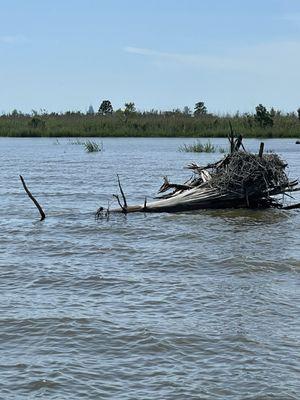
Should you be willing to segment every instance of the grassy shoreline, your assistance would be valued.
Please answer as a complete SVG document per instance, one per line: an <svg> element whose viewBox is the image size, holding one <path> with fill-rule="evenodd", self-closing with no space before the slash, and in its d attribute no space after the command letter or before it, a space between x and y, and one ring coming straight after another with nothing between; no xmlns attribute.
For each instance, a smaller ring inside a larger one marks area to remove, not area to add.
<svg viewBox="0 0 300 400"><path fill-rule="evenodd" d="M206 115L199 117L175 113L170 115L158 114L135 114L125 118L121 115L115 114L105 116L97 115L88 115L80 113L71 113L67 114L45 114L36 116L26 115L0 115L0 137L106 137L189 137L193 138L218 137L227 137L229 130L229 121L231 122L235 132L240 133L246 138L300 138L300 121L295 114L279 115L275 116L273 126L263 127L256 122L253 116L246 115L236 116L224 116Z"/></svg>

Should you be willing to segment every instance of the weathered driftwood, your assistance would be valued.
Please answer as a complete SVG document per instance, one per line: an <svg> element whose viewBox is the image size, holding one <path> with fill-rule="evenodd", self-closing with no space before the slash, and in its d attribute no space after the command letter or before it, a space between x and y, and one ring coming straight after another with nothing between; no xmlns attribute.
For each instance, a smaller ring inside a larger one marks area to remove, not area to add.
<svg viewBox="0 0 300 400"><path fill-rule="evenodd" d="M203 167L194 163L187 165L193 172L192 178L182 184L172 184L166 177L158 193L164 193L171 189L172 193L164 194L151 202L144 201L143 205L128 206L125 195L118 176L118 183L123 201L123 205L120 201L119 197L115 195L120 207L112 210L101 208L97 211L96 217L109 212L120 212L124 213L139 212L174 212L204 209L227 208L265 208L272 207L288 209L299 208L299 205L289 206L284 207L274 196L300 190L297 180L289 180L285 172L287 165L276 153L263 154L265 146L262 142L258 154L249 153L243 148L241 135L234 140L232 128L229 137L231 153L215 163L209 164Z"/></svg>

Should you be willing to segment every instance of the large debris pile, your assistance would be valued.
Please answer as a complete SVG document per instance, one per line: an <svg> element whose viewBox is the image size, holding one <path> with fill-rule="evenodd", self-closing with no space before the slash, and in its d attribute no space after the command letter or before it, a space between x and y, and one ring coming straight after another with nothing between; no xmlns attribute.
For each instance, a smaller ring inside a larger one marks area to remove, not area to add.
<svg viewBox="0 0 300 400"><path fill-rule="evenodd" d="M261 197L275 190L281 190L291 186L285 171L286 165L277 154L268 154L260 157L257 155L241 151L228 155L223 161L221 167L214 168L214 175L211 184L217 186L222 193L229 192L239 195L247 195L250 197Z"/></svg>
<svg viewBox="0 0 300 400"><path fill-rule="evenodd" d="M289 180L286 171L287 164L275 153L263 154L263 144L258 154L249 153L243 148L240 137L238 142L232 142L231 152L216 163L203 166L193 163L186 167L193 171L193 176L187 181L181 184L171 183L164 176L164 182L159 190L160 196L150 203L145 201L143 205L127 206L126 198L119 182L120 189L124 203L123 206L118 196L116 197L121 208L110 211L131 212L170 212L185 211L209 208L231 208L235 207L254 208L266 208L270 207L285 208L277 195L291 192L299 190L297 180ZM286 208L298 208L300 204ZM102 208L97 212L103 212Z"/></svg>
<svg viewBox="0 0 300 400"><path fill-rule="evenodd" d="M251 207L265 207L278 204L272 196L292 190L297 184L297 180L289 181L285 169L288 165L276 154L267 154L261 156L243 151L236 151L214 164L209 165L203 168L195 164L187 166L194 171L195 176L190 183L202 188L206 186L218 191L221 203L218 205L222 206L222 202L227 198L231 201L235 199L236 205Z"/></svg>

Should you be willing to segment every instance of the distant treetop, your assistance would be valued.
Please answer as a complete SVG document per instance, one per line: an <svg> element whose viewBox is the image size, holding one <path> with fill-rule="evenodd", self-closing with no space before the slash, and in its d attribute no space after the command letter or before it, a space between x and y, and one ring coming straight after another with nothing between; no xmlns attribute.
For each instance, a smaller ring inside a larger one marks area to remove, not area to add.
<svg viewBox="0 0 300 400"><path fill-rule="evenodd" d="M98 113L101 115L111 115L113 112L113 108L111 102L108 100L103 100L99 108Z"/></svg>
<svg viewBox="0 0 300 400"><path fill-rule="evenodd" d="M202 102L198 102L195 104L194 111L194 115L197 116L203 115L207 114L207 109L204 102L200 101Z"/></svg>
<svg viewBox="0 0 300 400"><path fill-rule="evenodd" d="M124 111L125 115L128 115L136 112L136 110L135 103L133 102L127 102L129 103L125 103L125 107Z"/></svg>
<svg viewBox="0 0 300 400"><path fill-rule="evenodd" d="M256 113L254 116L255 119L262 128L266 128L268 126L273 126L273 116L274 118L273 112L271 113L268 111L266 107L261 104L255 107Z"/></svg>

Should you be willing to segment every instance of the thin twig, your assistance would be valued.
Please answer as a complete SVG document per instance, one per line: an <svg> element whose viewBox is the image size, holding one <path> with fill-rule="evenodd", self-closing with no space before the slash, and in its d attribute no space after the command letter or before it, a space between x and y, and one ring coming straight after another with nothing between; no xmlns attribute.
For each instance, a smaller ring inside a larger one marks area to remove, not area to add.
<svg viewBox="0 0 300 400"><path fill-rule="evenodd" d="M118 195L113 194L113 198L114 197L116 198L118 203L120 207L124 213L127 213L127 207L124 207L121 203Z"/></svg>
<svg viewBox="0 0 300 400"><path fill-rule="evenodd" d="M232 154L234 151L234 146L235 148L234 141L234 132L232 126L231 121L229 121L230 131L229 139L230 145L230 153Z"/></svg>
<svg viewBox="0 0 300 400"><path fill-rule="evenodd" d="M127 203L125 195L120 182L119 176L117 173L118 185L123 199L124 205L125 206L121 208L127 208Z"/></svg>

